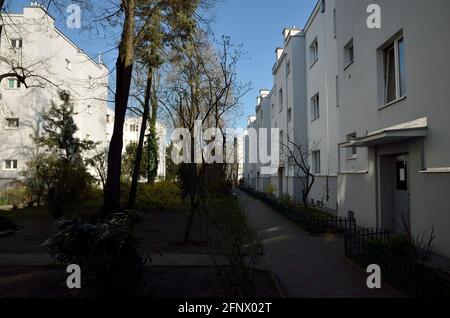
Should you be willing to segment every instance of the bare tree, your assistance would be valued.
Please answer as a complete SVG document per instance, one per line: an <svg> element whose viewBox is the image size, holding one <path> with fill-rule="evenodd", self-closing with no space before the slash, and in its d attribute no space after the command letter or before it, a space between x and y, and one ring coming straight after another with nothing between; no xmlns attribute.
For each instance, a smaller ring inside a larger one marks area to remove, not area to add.
<svg viewBox="0 0 450 318"><path fill-rule="evenodd" d="M311 167L310 162L310 158L312 154L312 149L317 149L318 143L314 142L308 142L304 144L296 142L296 141L289 137L287 139L287 144L280 140L280 144L282 148L281 151L282 154L285 158L293 167L295 176L301 181L302 185L302 201L306 212L309 208L308 198L314 184L315 180L315 175Z"/></svg>
<svg viewBox="0 0 450 318"><path fill-rule="evenodd" d="M240 100L249 90L251 84L241 84L237 79L237 65L242 56L242 51L234 46L228 37L223 37L222 41L217 43L218 50L213 46L203 33L199 31L189 42L182 43L173 57L170 71L166 80L167 86L167 94L161 103L171 118L174 126L187 129L191 136L190 144L194 145L199 140L195 140L195 129L196 123L200 123L203 128L209 128L224 129L226 115L238 106ZM207 171L205 158L202 154L201 164L194 162L195 153L193 145L190 150L191 162L180 164L180 175L184 196L189 199L190 209L183 239L188 242L195 215L207 194L206 179ZM212 140L202 140L206 143L223 141L212 138Z"/></svg>

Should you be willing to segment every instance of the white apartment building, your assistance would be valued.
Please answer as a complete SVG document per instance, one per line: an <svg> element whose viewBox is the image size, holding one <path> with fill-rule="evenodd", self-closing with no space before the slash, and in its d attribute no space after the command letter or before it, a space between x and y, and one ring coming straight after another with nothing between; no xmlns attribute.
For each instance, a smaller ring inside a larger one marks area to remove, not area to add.
<svg viewBox="0 0 450 318"><path fill-rule="evenodd" d="M274 86L270 94L272 113L271 127L280 129L280 138L286 138L287 134L294 134L296 142L303 132L310 144L318 143L309 162L316 176L316 184L310 195L310 200L323 200L328 209L337 210L339 216L355 218L358 226L386 228L394 232L403 232L405 226L409 226L413 234L419 236L434 229L436 251L450 258L450 209L446 198L450 189L450 119L448 79L450 72L450 2L443 0L430 2L419 0L381 0L376 3L381 9L381 29L369 28L367 8L372 1L346 0L318 2L304 29L294 29L299 42L296 52L289 53L289 31L285 35L285 47L277 50L277 62L273 68ZM272 184L279 186L278 195L288 193L298 197L298 190L289 183L289 166L282 159L279 176L272 176ZM290 70L297 79L289 87L289 70L293 65L293 57L295 62L306 66ZM256 116L249 127L256 127L264 123L264 117ZM290 106L294 114L293 128L289 126ZM257 188L250 180L249 185Z"/></svg>
<svg viewBox="0 0 450 318"><path fill-rule="evenodd" d="M306 119L309 148L311 152L310 165L315 175L315 183L309 195L313 205L322 204L330 210L337 211L337 189L338 155L339 125L338 110L339 104L337 90L337 63L335 17L335 0L318 1L304 29L306 46Z"/></svg>
<svg viewBox="0 0 450 318"><path fill-rule="evenodd" d="M338 70L340 89L340 171L338 179L339 216L355 216L358 225L366 227L382 227L397 232L402 231L402 219L406 218L414 235L420 235L434 228L436 239L434 243L437 252L450 257L450 209L447 197L450 191L450 111L449 107L450 95L449 85L450 61L450 2L446 0L423 1L419 0L380 0L376 2L381 8L381 29L369 29L366 24L367 14L363 14L371 1L336 0Z"/></svg>
<svg viewBox="0 0 450 318"><path fill-rule="evenodd" d="M271 127L279 129L280 150L279 157L279 169L277 175L271 177L271 183L276 192L279 197L287 194L299 201L301 200L301 183L286 155L286 146L289 146L289 140L298 144L307 142L306 126L297 124L301 122L305 123L306 117L306 110L305 103L306 99L305 62L305 57L304 53L305 45L305 39L304 34L299 28L285 28L283 32L284 48L279 47L275 51L276 61L272 69L273 81L273 87L270 94L271 112Z"/></svg>
<svg viewBox="0 0 450 318"><path fill-rule="evenodd" d="M243 174L243 178L248 186L253 187L251 188L256 189L256 184L258 164L255 158L251 158L255 154L249 150L251 146L249 142L254 142L258 139L257 135L250 138L250 136L252 129L256 129L256 116L248 116L247 130L245 136L243 137L244 151L244 161Z"/></svg>
<svg viewBox="0 0 450 318"><path fill-rule="evenodd" d="M38 135L42 124L42 114L48 110L52 102L59 103L58 90L63 89L69 92L74 103L75 113L74 119L79 129L77 133L78 137L105 144L107 140L106 131L106 110L108 71L106 66L94 60L56 28L54 19L39 5L24 7L21 14L6 14L2 16L3 29L0 41L0 73L8 73L11 69L11 64L24 68L25 72L34 75L26 80L28 88L12 77L4 79L0 84L0 184L4 184L18 179L27 162L35 155L37 150L31 137Z"/></svg>
<svg viewBox="0 0 450 318"><path fill-rule="evenodd" d="M315 182L308 199L314 204L323 203L329 210L336 211L337 207L338 138L337 95L337 68L336 41L334 29L334 10L327 10L323 4L319 2L303 30L296 28L285 28L283 31L284 47L275 49L276 61L272 69L273 79L273 87L270 94L258 96L257 113L255 127L279 128L280 146L280 168L276 175L271 176L271 183L278 197L287 194L298 202L302 200L303 184L300 179L304 175L298 175L292 161L287 160L286 146L291 146L289 141L301 146L310 150L311 154L308 158L315 177ZM268 185L256 182L259 191L266 191ZM270 102L270 115L262 109ZM255 178L265 180L263 175L257 170ZM334 7L334 0L325 2L327 6ZM269 119L270 125L266 126Z"/></svg>
<svg viewBox="0 0 450 318"><path fill-rule="evenodd" d="M132 143L138 143L141 129L142 118L137 116L126 116L123 132L123 147L122 151L125 152L127 146ZM157 177L160 179L164 179L166 175L166 127L158 121L156 123L156 128L157 132L159 149L158 152L158 166ZM108 143L111 140L113 132L114 124L114 111L108 107L107 112L106 119L107 123L106 127Z"/></svg>

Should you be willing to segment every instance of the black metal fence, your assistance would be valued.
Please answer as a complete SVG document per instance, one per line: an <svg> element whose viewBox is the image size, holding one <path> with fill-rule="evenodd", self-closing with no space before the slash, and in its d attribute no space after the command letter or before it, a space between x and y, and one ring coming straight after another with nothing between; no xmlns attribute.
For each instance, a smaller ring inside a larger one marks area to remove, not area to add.
<svg viewBox="0 0 450 318"><path fill-rule="evenodd" d="M389 242L390 234L388 230L378 229L359 229L347 233L345 237L345 256L365 267L371 264L376 264L380 266L382 274L382 278L391 283L395 286L406 291L412 296L416 297L435 298L446 298L450 297L450 276L435 269L412 260L394 255L388 247L387 243Z"/></svg>
<svg viewBox="0 0 450 318"><path fill-rule="evenodd" d="M348 231L352 231L356 229L356 224L354 219L350 219L331 216L311 216L297 209L292 208L263 193L258 192L250 188L240 186L239 188L248 194L258 199L267 205L293 222L305 229L309 234L332 233L344 233Z"/></svg>
<svg viewBox="0 0 450 318"><path fill-rule="evenodd" d="M308 220L308 231L311 233L345 233L356 230L356 224L355 219L351 219L339 217L327 216L318 216L312 217Z"/></svg>

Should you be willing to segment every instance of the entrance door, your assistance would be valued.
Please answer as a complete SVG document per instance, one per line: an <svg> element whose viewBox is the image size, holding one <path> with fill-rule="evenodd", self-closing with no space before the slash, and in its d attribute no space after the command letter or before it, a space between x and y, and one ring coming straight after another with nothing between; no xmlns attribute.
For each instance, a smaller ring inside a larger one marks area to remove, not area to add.
<svg viewBox="0 0 450 318"><path fill-rule="evenodd" d="M395 165L395 173L394 196L394 204L391 223L391 228L394 232L399 233L403 232L407 222L409 225L410 203L408 161L408 156L406 155L396 156Z"/></svg>

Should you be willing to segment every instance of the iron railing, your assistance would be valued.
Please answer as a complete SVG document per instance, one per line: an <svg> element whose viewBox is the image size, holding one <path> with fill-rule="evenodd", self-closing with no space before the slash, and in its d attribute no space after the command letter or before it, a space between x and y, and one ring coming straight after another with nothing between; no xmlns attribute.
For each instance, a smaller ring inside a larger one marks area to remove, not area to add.
<svg viewBox="0 0 450 318"><path fill-rule="evenodd" d="M376 264L380 266L383 279L391 283L398 288L406 291L409 295L414 297L435 298L445 298L450 297L450 276L447 274L408 258L401 257L394 255L388 247L388 243L390 238L390 234L388 230L380 229L359 229L345 234L345 252L346 256L362 266L366 267L371 264Z"/></svg>
<svg viewBox="0 0 450 318"><path fill-rule="evenodd" d="M325 233L345 233L349 231L354 231L356 228L356 223L354 219L350 219L327 215L325 216L311 216L301 211L290 207L263 193L258 192L250 188L241 186L239 188L248 194L261 201L293 222L305 229L311 235Z"/></svg>

